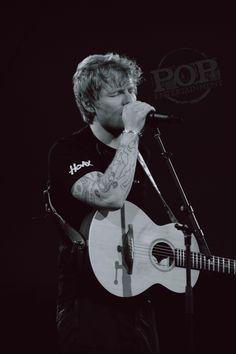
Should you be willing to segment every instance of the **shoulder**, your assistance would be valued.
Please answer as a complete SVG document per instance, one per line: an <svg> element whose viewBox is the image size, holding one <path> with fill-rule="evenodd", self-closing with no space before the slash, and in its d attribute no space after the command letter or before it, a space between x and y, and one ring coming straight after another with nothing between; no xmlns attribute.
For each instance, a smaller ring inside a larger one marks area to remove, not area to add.
<svg viewBox="0 0 236 354"><path fill-rule="evenodd" d="M50 148L49 151L49 156L59 153L62 153L68 151L82 149L87 149L91 147L93 145L94 137L89 127L90 126L86 126L81 129L68 136L62 137L56 140Z"/></svg>

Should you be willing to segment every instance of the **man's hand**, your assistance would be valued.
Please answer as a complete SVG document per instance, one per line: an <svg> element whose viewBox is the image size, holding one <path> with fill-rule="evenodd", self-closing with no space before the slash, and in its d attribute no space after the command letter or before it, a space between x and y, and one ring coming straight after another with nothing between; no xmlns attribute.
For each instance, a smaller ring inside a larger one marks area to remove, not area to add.
<svg viewBox="0 0 236 354"><path fill-rule="evenodd" d="M123 109L122 117L124 124L124 129L129 130L140 132L143 128L145 124L146 117L149 112L153 110L155 110L154 107L147 103L139 101L137 101L126 104Z"/></svg>

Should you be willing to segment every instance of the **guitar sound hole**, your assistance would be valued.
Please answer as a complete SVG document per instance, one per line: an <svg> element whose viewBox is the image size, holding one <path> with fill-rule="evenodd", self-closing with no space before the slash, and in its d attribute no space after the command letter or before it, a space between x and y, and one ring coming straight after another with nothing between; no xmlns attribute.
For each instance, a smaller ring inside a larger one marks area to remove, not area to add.
<svg viewBox="0 0 236 354"><path fill-rule="evenodd" d="M157 266L159 269L164 270L169 270L173 265L174 267L174 256L173 251L170 245L165 242L157 242L152 249L152 261L156 267Z"/></svg>

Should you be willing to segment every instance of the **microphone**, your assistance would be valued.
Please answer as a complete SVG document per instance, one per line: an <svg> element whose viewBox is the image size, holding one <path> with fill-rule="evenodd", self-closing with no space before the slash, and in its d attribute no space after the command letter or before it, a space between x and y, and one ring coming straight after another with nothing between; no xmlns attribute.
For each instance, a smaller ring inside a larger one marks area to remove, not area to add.
<svg viewBox="0 0 236 354"><path fill-rule="evenodd" d="M146 115L146 123L149 124L155 125L160 123L179 124L183 122L183 119L177 115L175 114L170 114L168 115L164 114L160 114L153 110Z"/></svg>

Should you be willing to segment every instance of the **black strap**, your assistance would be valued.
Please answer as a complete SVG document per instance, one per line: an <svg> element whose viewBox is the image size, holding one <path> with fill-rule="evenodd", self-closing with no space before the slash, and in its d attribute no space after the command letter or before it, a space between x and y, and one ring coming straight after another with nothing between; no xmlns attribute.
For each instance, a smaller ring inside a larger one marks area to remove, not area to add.
<svg viewBox="0 0 236 354"><path fill-rule="evenodd" d="M72 248L72 253L74 248L83 249L87 244L87 242L85 236L80 232L73 228L70 224L65 221L63 217L59 214L53 205L51 200L50 191L50 185L48 184L46 189L43 191L44 195L45 203L45 208L47 212L52 212L61 227L63 232L68 236L73 245Z"/></svg>

